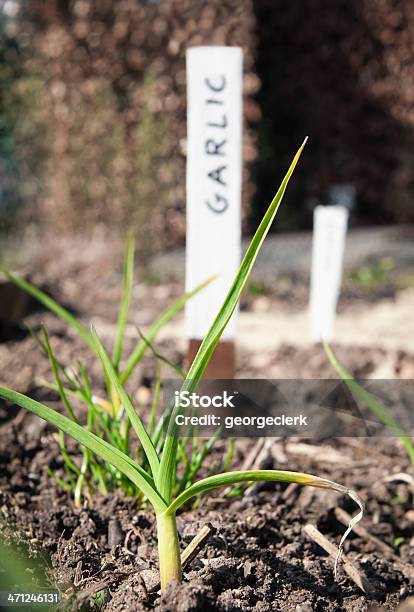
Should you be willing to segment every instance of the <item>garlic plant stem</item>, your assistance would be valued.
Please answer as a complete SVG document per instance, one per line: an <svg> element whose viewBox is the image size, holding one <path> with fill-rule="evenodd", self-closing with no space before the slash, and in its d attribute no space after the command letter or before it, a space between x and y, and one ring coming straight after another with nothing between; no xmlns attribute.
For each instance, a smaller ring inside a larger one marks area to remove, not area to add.
<svg viewBox="0 0 414 612"><path fill-rule="evenodd" d="M180 552L175 514L162 513L157 516L158 549L159 555L160 573L161 591L164 592L170 582L181 582L182 578L182 573Z"/></svg>

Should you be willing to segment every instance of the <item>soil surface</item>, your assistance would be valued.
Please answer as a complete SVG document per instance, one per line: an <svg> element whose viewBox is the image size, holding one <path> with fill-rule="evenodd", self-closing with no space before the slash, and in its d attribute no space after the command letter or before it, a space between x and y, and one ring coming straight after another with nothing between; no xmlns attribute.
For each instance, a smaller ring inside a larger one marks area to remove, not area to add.
<svg viewBox="0 0 414 612"><path fill-rule="evenodd" d="M390 442L381 450L362 441L315 444L298 440L272 440L264 467L278 467L310 471L353 487L367 503L364 526L387 546L387 554L374 542L354 534L346 544L346 556L371 583L373 592L365 595L341 570L338 582L333 579L333 560L304 533L306 523L314 524L331 542L338 543L345 527L335 518L335 508L342 508L353 514L356 508L348 498L317 489L281 486L257 485L243 497L231 500L220 497L203 498L199 507L178 516L182 547L208 522L216 531L197 558L185 572L185 582L160 597L155 589L158 581L154 517L151 512L137 509L134 500L119 495L97 496L80 510L75 510L68 494L53 486L45 471L48 465L59 472L61 465L56 443L48 426L33 415L19 414L2 425L0 504L3 533L13 540L29 542L35 554L46 553L51 557L53 579L65 597L68 609L92 606L94 593L106 594L102 610L218 610L222 611L245 610L394 610L400 600L414 592L413 491L406 482L384 482L385 477L396 470L404 472L409 467L398 446ZM241 461L242 442L235 463Z"/></svg>
<svg viewBox="0 0 414 612"><path fill-rule="evenodd" d="M0 406L0 522L5 540L29 544L35 558L51 557L50 579L63 593L66 609L189 611L273 610L303 612L329 610L395 610L406 597L414 595L414 494L412 468L398 440L337 439L333 440L297 439L237 440L232 468L250 467L290 469L309 472L336 481L356 490L366 503L366 513L362 523L366 531L352 534L345 544L346 558L352 562L359 576L370 583L365 592L346 574L342 564L337 582L333 575L334 559L307 535L306 524L315 525L326 538L337 546L346 527L338 519L338 507L353 515L357 509L351 499L323 490L282 485L258 484L248 489L244 497L225 498L222 491L202 498L197 506L179 515L178 522L182 549L207 522L213 526L213 533L194 561L185 569L184 582L160 596L157 589L158 580L154 516L148 509L136 507L135 501L118 493L86 500L82 509L75 509L69 494L52 482L47 473L48 466L63 477L63 467L54 430L35 416L4 404ZM30 279L45 288L87 322L92 318L108 347L114 337L122 265L120 248L114 252L91 243L82 249L76 243L52 257L50 248L28 259L20 267ZM42 320L49 329L52 344L59 359L68 366L80 358L87 364L96 393L104 387L98 366L75 334L56 318L28 303L0 342L0 383L59 407L56 396L41 385L44 379L51 381L50 366L32 337L25 330L25 324L39 330ZM323 352L305 343L279 337L265 345L242 344L239 351L238 376L261 378L335 378ZM414 378L414 355L407 344L386 346L379 341L351 347L341 342L336 347L339 358L360 378ZM145 329L163 307L181 292L179 281L155 286L140 281L134 293L131 322L127 330L126 352L137 342L136 325ZM130 392L143 408L149 404L155 369L154 357L147 355L130 383ZM176 342L178 325L162 335L155 347L169 358L182 363L184 342ZM242 314L261 314L254 305L257 299L269 299L264 312L276 305L289 312L289 303L276 294L245 297ZM396 304L405 294L394 289L393 297L377 296L373 303L377 307L384 298ZM222 441L213 458L221 453Z"/></svg>

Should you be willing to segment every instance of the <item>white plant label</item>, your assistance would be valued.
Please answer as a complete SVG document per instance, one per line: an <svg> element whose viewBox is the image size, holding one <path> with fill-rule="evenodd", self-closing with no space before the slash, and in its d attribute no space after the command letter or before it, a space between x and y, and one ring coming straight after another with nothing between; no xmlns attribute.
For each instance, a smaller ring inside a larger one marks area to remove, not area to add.
<svg viewBox="0 0 414 612"><path fill-rule="evenodd" d="M186 322L188 338L202 339L222 304L240 264L241 250L241 187L242 165L242 49L237 47L194 47L187 50L187 171L186 290L190 291L212 275L219 275L214 281L186 304ZM236 320L234 315L223 333L223 339L234 338Z"/></svg>
<svg viewBox="0 0 414 612"><path fill-rule="evenodd" d="M340 205L332 206L317 206L314 211L314 223L311 274L310 301L310 333L312 341L333 341L337 302L341 286L343 259L348 217L348 209Z"/></svg>

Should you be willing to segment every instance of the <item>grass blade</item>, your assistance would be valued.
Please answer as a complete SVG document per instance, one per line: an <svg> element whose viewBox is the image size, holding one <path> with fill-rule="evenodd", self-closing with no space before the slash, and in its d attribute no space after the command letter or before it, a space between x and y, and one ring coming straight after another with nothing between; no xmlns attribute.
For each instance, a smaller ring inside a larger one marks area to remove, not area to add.
<svg viewBox="0 0 414 612"><path fill-rule="evenodd" d="M120 376L120 381L123 385L128 380L135 368L141 359L148 346L148 343L152 343L161 329L183 308L187 301L197 294L216 278L212 277L202 283L190 292L187 292L181 295L175 302L165 309L155 323L151 326L146 335L146 341L141 339L131 355L128 359L125 369Z"/></svg>
<svg viewBox="0 0 414 612"><path fill-rule="evenodd" d="M182 390L193 391L197 385L208 364L220 338L235 309L243 289L247 281L258 253L275 217L291 177L305 145L306 138L295 156L277 192L269 206L247 250L237 274L221 308L207 333L191 366L183 385ZM174 483L174 467L177 448L177 438L173 434L175 413L173 412L170 421L169 434L167 435L161 459L160 478L157 484L159 490L164 499L170 502Z"/></svg>
<svg viewBox="0 0 414 612"><path fill-rule="evenodd" d="M341 378L347 385L352 392L388 427L397 434L405 448L412 463L414 466L414 443L410 438L394 419L369 392L368 392L354 379L352 375L338 360L332 349L327 343L323 342L323 346L330 362Z"/></svg>
<svg viewBox="0 0 414 612"><path fill-rule="evenodd" d="M7 277L11 281L42 304L49 310L76 330L77 332L87 345L93 349L93 342L90 334L87 328L81 323L67 310L47 294L24 279L18 276L13 274L1 266L0 269Z"/></svg>
<svg viewBox="0 0 414 612"><path fill-rule="evenodd" d="M159 465L159 459L155 448L150 437L143 424L140 418L136 412L128 395L120 381L110 360L102 344L93 327L92 326L91 331L95 344L95 349L103 366L105 373L116 392L140 441L149 463L155 481L158 477Z"/></svg>
<svg viewBox="0 0 414 612"><path fill-rule="evenodd" d="M164 511L167 505L155 489L152 478L126 455L92 433L87 431L81 426L47 406L24 395L0 386L0 397L21 407L35 414L58 428L120 471L136 485L146 495L156 511Z"/></svg>
<svg viewBox="0 0 414 612"><path fill-rule="evenodd" d="M112 360L115 368L117 371L122 355L122 349L130 302L132 293L134 269L135 242L132 236L128 236L125 252L124 262L123 285L123 292L118 319L117 328L117 334L115 342Z"/></svg>

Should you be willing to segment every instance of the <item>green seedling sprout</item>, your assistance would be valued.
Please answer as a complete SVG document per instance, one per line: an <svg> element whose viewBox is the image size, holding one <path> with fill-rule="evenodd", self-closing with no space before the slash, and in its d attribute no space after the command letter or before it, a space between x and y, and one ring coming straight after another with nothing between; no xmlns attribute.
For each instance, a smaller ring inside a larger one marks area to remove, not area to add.
<svg viewBox="0 0 414 612"><path fill-rule="evenodd" d="M47 331L44 327L41 334L31 333L49 358L55 383L41 380L44 386L57 392L60 396L68 417L79 424L76 403L82 403L87 411L87 429L106 440L125 454L133 455L129 438L131 423L110 380L104 373L106 384L106 397L101 397L92 393L89 375L84 365L79 362L76 367L66 368L58 359L53 350ZM123 357L123 347L126 327L133 288L135 247L133 237L129 236L126 243L123 277L123 288L112 358L112 364L122 383L126 384L147 350L151 350L158 363L164 362L184 379L185 375L179 367L158 353L152 345L160 330L181 310L185 303L212 281L213 277L200 284L195 290L185 293L164 310L145 335L139 329L136 334L140 338L128 357ZM121 487L127 495L136 496L137 501L142 501L140 492L124 474L110 464L103 462L87 449L82 448L82 462L79 467L67 449L64 432L60 432L58 441L65 472L65 480L57 475L56 471L49 468L49 474L62 488L73 493L75 506L80 507L85 493L91 496L96 488L103 494ZM90 331L75 317L51 297L24 279L3 268L3 272L10 280L37 300L66 323L70 325L91 350L95 352L95 346ZM178 476L176 491L186 488L201 467L198 445L187 459L188 467ZM159 394L156 390L151 413L150 434L156 446L162 447L164 435L162 420L158 418ZM137 460L146 468L147 461L144 455L140 454ZM155 386L162 384L160 379Z"/></svg>
<svg viewBox="0 0 414 612"><path fill-rule="evenodd" d="M342 365L329 345L323 341L323 346L326 353L331 364L353 394L362 401L377 418L394 432L400 439L404 447L413 466L414 466L414 444L412 440L400 426L397 422L377 400L357 382L349 371Z"/></svg>
<svg viewBox="0 0 414 612"><path fill-rule="evenodd" d="M99 356L108 382L111 386L137 435L148 464L148 469L143 469L139 463L115 446L102 439L78 423L41 403L9 389L0 386L0 397L16 404L34 413L76 440L87 449L116 468L137 487L152 505L156 515L160 574L161 590L165 591L169 583L182 581L181 557L176 522L176 512L192 498L218 488L249 482L268 481L299 484L329 489L349 496L359 505L359 512L351 521L340 542L338 550L342 551L343 543L355 523L363 517L363 503L355 492L337 483L305 473L276 470L256 470L225 472L204 478L190 485L178 495L174 494L177 472L177 452L180 442L175 432L175 417L180 408L172 410L168 423L167 433L161 449L157 447L136 411L123 385L125 378L117 370L102 344L95 330L83 331L88 344ZM287 173L260 224L247 250L237 274L223 304L203 341L180 390L194 392L212 356L220 337L235 309L261 246L275 217L292 174L304 147L306 140L296 154ZM142 340L144 348L147 343Z"/></svg>

